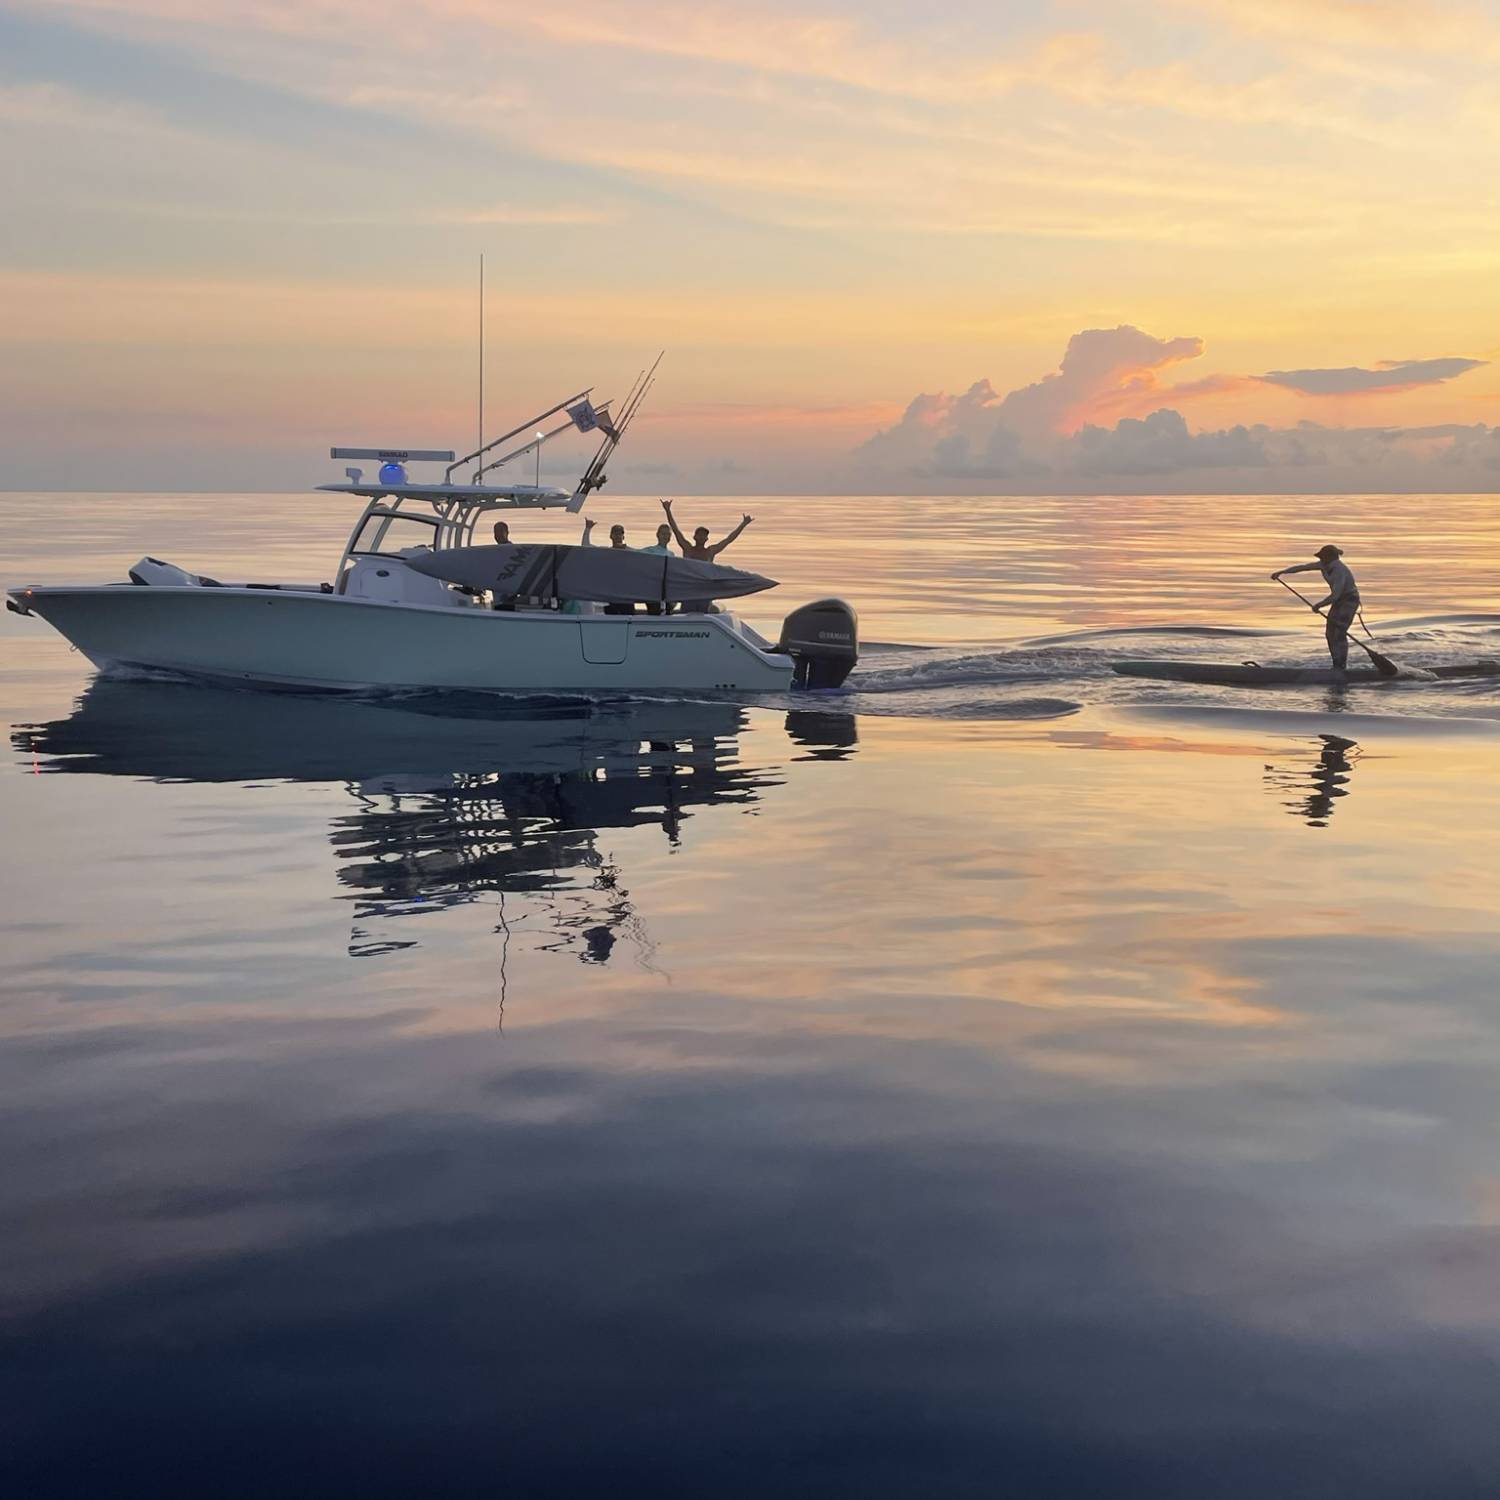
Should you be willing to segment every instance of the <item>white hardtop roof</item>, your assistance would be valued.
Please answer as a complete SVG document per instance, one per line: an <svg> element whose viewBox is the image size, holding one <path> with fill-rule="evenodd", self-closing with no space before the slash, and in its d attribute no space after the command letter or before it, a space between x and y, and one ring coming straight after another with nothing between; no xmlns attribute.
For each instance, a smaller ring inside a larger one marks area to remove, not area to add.
<svg viewBox="0 0 1500 1500"><path fill-rule="evenodd" d="M523 508L565 508L577 512L592 491L604 483L604 467L654 380L662 355L638 375L617 413L611 413L611 402L591 403L592 387L585 388L455 461L452 450L418 449L395 447L332 447L330 457L377 459L394 468L405 462L444 462L447 466L440 484L411 483L402 472L398 483L387 483L379 478L365 484L362 469L346 469L346 482L316 486L321 491L345 494L370 500L419 501L440 508L457 505L464 509ZM547 441L571 431L602 434L598 449L572 491L533 484L483 484L485 474L527 454L536 454L540 476L540 449ZM453 483L454 470L474 465L470 483ZM562 419L546 431L536 426L560 415Z"/></svg>
<svg viewBox="0 0 1500 1500"><path fill-rule="evenodd" d="M419 484L349 483L320 484L317 490L373 499L385 498L418 500L431 502L460 501L498 508L553 508L567 506L574 496L569 492L555 487L520 484L501 486L488 486L469 484Z"/></svg>

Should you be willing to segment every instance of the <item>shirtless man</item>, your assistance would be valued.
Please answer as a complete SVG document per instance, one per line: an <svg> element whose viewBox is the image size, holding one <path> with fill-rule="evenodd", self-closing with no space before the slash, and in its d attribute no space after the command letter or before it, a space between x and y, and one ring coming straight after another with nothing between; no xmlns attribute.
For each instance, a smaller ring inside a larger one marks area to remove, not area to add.
<svg viewBox="0 0 1500 1500"><path fill-rule="evenodd" d="M1277 582L1287 575L1313 571L1320 572L1329 591L1326 597L1311 605L1316 613L1327 609L1325 636L1335 674L1346 673L1349 644L1349 631L1360 608L1361 601L1356 581L1349 567L1341 561L1342 551L1330 544L1318 549L1316 561L1288 567L1272 574L1271 578Z"/></svg>
<svg viewBox="0 0 1500 1500"><path fill-rule="evenodd" d="M751 522L753 518L748 514L743 515L740 523L720 542L710 545L708 528L700 526L695 529L691 543L684 535L673 513L671 500L665 498L661 503L666 513L667 521L684 557L705 561L714 561L717 555L733 543Z"/></svg>
<svg viewBox="0 0 1500 1500"><path fill-rule="evenodd" d="M753 519L749 514L744 514L740 523L718 543L710 545L708 528L700 526L695 529L691 543L683 534L672 511L672 501L664 498L662 502L670 527L685 558L711 562L740 535ZM690 613L714 613L718 610L711 600L684 600L680 609Z"/></svg>

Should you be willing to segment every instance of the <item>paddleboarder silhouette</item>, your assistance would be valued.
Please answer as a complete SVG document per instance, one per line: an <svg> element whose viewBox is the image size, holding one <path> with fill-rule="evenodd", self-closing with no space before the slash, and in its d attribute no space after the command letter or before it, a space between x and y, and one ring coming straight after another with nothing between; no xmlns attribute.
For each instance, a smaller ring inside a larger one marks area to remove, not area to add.
<svg viewBox="0 0 1500 1500"><path fill-rule="evenodd" d="M1318 550L1315 561L1288 567L1271 574L1273 581L1281 582L1286 575L1314 571L1320 572L1329 591L1325 598L1316 602L1307 601L1314 612L1321 613L1326 609L1325 637L1334 673L1346 674L1350 631L1361 606L1360 594L1353 573L1343 561L1341 549L1329 543Z"/></svg>

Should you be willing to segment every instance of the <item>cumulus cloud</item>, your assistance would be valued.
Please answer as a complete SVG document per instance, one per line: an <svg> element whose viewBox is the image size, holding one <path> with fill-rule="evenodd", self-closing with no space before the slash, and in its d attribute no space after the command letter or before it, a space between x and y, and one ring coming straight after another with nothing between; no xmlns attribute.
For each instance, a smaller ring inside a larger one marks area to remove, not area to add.
<svg viewBox="0 0 1500 1500"><path fill-rule="evenodd" d="M1482 360L1451 357L1423 360L1381 361L1372 369L1353 367L1271 371L1257 378L1263 382L1314 395L1341 395L1375 392L1399 392L1425 385L1440 384L1488 363Z"/></svg>
<svg viewBox="0 0 1500 1500"><path fill-rule="evenodd" d="M1144 391L1157 389L1156 370L1201 356L1204 346L1200 338L1158 339L1126 324L1111 330L1085 330L1070 339L1057 373L1008 394L1000 404L996 415L1002 424L1016 431L1044 429L1055 432L1075 432L1089 417L1121 396L1136 396Z"/></svg>
<svg viewBox="0 0 1500 1500"><path fill-rule="evenodd" d="M959 396L919 394L908 406L900 423L872 438L861 450L861 458L872 464L900 467L934 467L941 473L1007 476L1042 472L1050 466L1043 451L1053 438L1079 432L1094 417L1117 411L1123 405L1162 397L1157 371L1201 355L1204 343L1196 337L1161 339L1124 325L1113 329L1086 330L1071 337L1057 371L1001 397L988 380L980 380Z"/></svg>
<svg viewBox="0 0 1500 1500"><path fill-rule="evenodd" d="M1126 487L1149 476L1155 483L1175 477L1222 485L1229 471L1238 471L1245 487L1315 487L1319 472L1348 483L1414 482L1433 464L1487 476L1500 468L1500 429L1476 426L1338 428L1307 421L1283 428L1256 423L1194 433L1177 407L1183 402L1271 383L1307 395L1364 395L1442 383L1486 363L1467 358L1385 361L1370 369L1281 370L1264 375L1215 375L1200 380L1164 385L1158 372L1201 355L1204 341L1195 337L1157 338L1131 326L1082 331L1071 338L1057 372L1002 396L984 379L957 395L924 394L912 399L898 423L874 435L854 454L858 470L872 477L1035 488Z"/></svg>
<svg viewBox="0 0 1500 1500"><path fill-rule="evenodd" d="M1111 429L1090 425L1084 427L1064 450L1065 465L1075 473L1141 475L1197 468L1260 467L1270 462L1267 450L1268 428L1237 426L1227 430L1192 434L1180 412L1163 408L1143 419L1123 418Z"/></svg>

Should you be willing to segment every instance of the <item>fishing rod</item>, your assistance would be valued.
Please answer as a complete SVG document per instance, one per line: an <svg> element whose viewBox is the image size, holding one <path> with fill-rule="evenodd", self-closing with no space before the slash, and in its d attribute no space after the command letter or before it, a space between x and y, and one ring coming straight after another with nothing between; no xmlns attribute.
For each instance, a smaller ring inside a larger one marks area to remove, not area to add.
<svg viewBox="0 0 1500 1500"><path fill-rule="evenodd" d="M590 492L605 483L604 467L621 440L650 388L654 385L655 373L665 354L662 350L648 370L639 373L621 405L618 416L612 415L599 450L585 472L568 507L571 512L581 507Z"/></svg>
<svg viewBox="0 0 1500 1500"><path fill-rule="evenodd" d="M1397 677L1401 670L1397 664L1351 633L1348 638L1366 652L1379 674L1385 677ZM1276 581L1315 612L1326 619L1326 613L1282 578L1277 577Z"/></svg>

